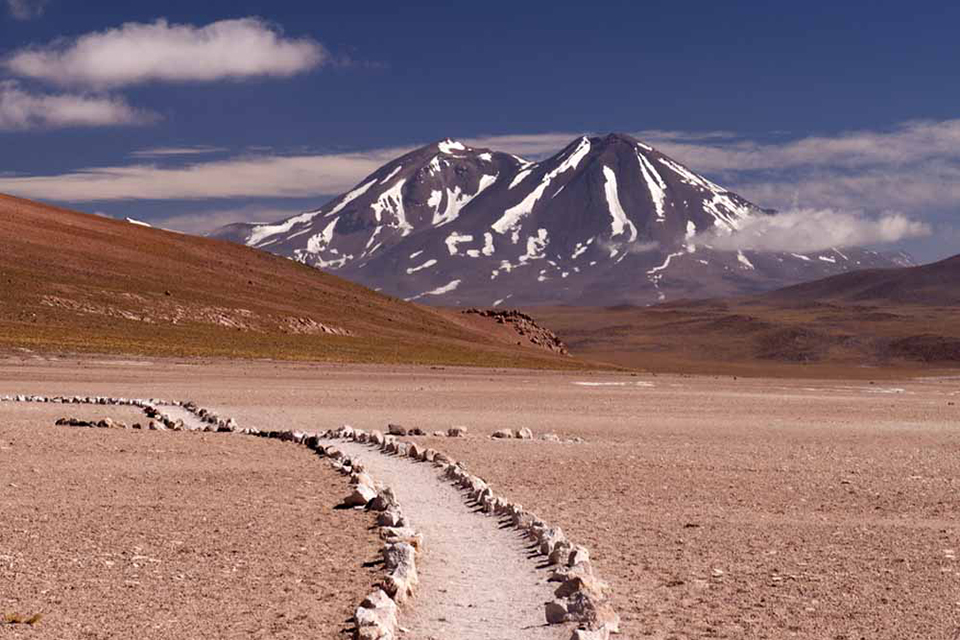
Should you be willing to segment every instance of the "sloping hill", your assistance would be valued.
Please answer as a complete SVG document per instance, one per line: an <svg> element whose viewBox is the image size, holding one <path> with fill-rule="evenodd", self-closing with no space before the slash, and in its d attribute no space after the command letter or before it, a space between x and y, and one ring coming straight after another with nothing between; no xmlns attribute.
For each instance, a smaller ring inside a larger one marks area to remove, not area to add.
<svg viewBox="0 0 960 640"><path fill-rule="evenodd" d="M762 299L784 303L826 302L830 301L860 304L915 304L933 306L960 306L960 255L935 263L916 267L893 269L872 269L843 274L782 289L763 296Z"/></svg>
<svg viewBox="0 0 960 640"><path fill-rule="evenodd" d="M285 358L361 362L407 362L518 366L573 366L569 358L551 355L528 343L518 344L515 336L504 336L452 314L396 300L293 261L227 242L172 233L122 221L69 211L0 195L0 349L19 348L48 351Z"/></svg>
<svg viewBox="0 0 960 640"><path fill-rule="evenodd" d="M835 377L878 377L960 369L960 255L937 263L918 267L855 272L751 297L677 302L648 307L623 306L602 308L550 307L527 309L531 314L562 336L574 355L626 366L665 371Z"/></svg>

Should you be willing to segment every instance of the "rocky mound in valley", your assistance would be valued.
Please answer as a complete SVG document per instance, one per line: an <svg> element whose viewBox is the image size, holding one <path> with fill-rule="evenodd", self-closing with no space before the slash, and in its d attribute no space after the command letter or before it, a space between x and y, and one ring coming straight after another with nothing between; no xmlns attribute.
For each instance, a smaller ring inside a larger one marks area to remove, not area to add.
<svg viewBox="0 0 960 640"><path fill-rule="evenodd" d="M501 325L506 325L512 328L520 338L527 340L531 345L563 355L570 355L566 344L552 331L538 324L534 318L518 310L482 309L470 308L462 311L463 314L477 316L491 319Z"/></svg>
<svg viewBox="0 0 960 640"><path fill-rule="evenodd" d="M580 137L554 156L539 162L446 140L417 149L385 165L354 188L318 209L274 224L234 224L212 235L295 259L398 297L432 304L478 306L566 304L587 305L648 304L668 300L757 293L859 269L910 265L908 255L885 255L862 249L835 249L811 254L713 250L702 234L734 232L751 216L774 215L694 172L650 146L627 135L613 134L603 137Z"/></svg>

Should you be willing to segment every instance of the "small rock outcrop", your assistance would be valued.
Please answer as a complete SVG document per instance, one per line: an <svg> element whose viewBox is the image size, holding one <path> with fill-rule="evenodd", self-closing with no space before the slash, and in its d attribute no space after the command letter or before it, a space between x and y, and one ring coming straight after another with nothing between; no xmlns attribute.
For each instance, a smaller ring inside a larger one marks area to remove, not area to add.
<svg viewBox="0 0 960 640"><path fill-rule="evenodd" d="M469 308L461 312L465 314L470 314L493 319L498 324L511 325L519 336L526 339L532 345L562 355L569 355L569 351L565 343L553 332L539 325L532 317L517 310L506 310Z"/></svg>

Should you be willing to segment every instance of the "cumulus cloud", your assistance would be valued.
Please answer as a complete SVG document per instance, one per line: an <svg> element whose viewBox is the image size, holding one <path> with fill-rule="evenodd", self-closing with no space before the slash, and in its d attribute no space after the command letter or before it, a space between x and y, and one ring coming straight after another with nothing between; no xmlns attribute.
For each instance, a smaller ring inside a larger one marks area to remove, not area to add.
<svg viewBox="0 0 960 640"><path fill-rule="evenodd" d="M44 12L50 0L5 0L11 16L18 20L30 20L41 16Z"/></svg>
<svg viewBox="0 0 960 640"><path fill-rule="evenodd" d="M15 81L0 81L0 130L23 130L77 127L121 126L147 124L158 118L155 114L134 108L121 98L70 94L54 94L32 93L20 87Z"/></svg>
<svg viewBox="0 0 960 640"><path fill-rule="evenodd" d="M150 164L91 168L68 173L45 176L0 176L0 192L14 193L23 197L68 202L140 200L193 200L250 197L276 197L289 198L336 194L350 189L362 178L409 149L391 148L367 152L294 156L273 156L263 155L188 164L178 167L162 167Z"/></svg>
<svg viewBox="0 0 960 640"><path fill-rule="evenodd" d="M59 40L43 47L31 47L16 51L3 62L6 69L14 74L62 85L109 87L132 85L153 81L176 82L195 82L268 76L288 77L314 68L330 59L328 52L314 39L287 39L278 28L258 18L243 18L215 22L203 27L171 23L162 19L152 23L127 23L117 28L87 34L74 39Z"/></svg>
<svg viewBox="0 0 960 640"><path fill-rule="evenodd" d="M738 230L732 233L725 233L715 229L697 235L692 242L723 250L750 250L806 253L838 247L867 246L892 243L907 239L929 235L932 231L929 225L909 218L901 214L885 214L878 217L869 217L861 214L831 210L800 209L782 212L775 215L759 215L751 218Z"/></svg>

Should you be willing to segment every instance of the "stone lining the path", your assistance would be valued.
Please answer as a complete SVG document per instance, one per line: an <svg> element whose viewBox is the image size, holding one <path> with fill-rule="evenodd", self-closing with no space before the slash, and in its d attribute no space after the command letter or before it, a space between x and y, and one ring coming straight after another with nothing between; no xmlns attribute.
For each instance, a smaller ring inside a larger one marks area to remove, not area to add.
<svg viewBox="0 0 960 640"><path fill-rule="evenodd" d="M241 429L242 433L262 437L273 438L305 446L320 456L329 458L334 469L350 478L351 491L344 500L344 506L378 511L377 522L384 545L381 551L384 560L385 576L381 584L359 604L354 617L357 626L354 636L355 640L395 640L398 635L398 606L406 603L414 594L419 581L416 564L418 550L422 547L422 536L409 525L392 490L377 483L367 474L361 461L349 458L331 445L323 446L319 434L288 430L278 431L262 431L254 429ZM349 427L340 430L345 437L349 434Z"/></svg>
<svg viewBox="0 0 960 640"><path fill-rule="evenodd" d="M533 513L497 495L485 481L467 472L465 465L434 449L398 440L397 436L374 431L368 432L346 426L316 434L290 430L263 430L239 427L232 418L226 419L191 402L76 396L17 396L0 396L0 401L137 406L172 430L198 430L170 417L159 408L165 405L182 407L204 424L203 431L234 432L300 444L329 459L336 470L351 477L352 490L344 505L379 510L378 523L384 544L383 553L386 576L379 588L364 599L355 614L357 640L395 640L397 636L397 608L412 596L417 585L416 556L423 538L406 523L392 491L375 483L365 472L361 462L349 459L334 447L321 445L321 439L344 439L373 446L380 452L432 463L446 478L459 487L488 514L502 518L539 545L539 551L555 568L549 580L559 583L554 600L544 605L547 624L558 624L571 621L579 623L570 640L607 640L611 634L619 633L619 617L607 600L608 585L595 576L587 549L568 540L560 528L550 526ZM447 432L448 437L464 437L466 428L454 427ZM402 428L391 424L387 431L399 432Z"/></svg>
<svg viewBox="0 0 960 640"><path fill-rule="evenodd" d="M554 594L556 599L545 605L545 617L548 624L557 624L573 621L579 623L579 628L574 631L571 640L607 640L611 634L619 633L619 617L608 602L608 585L595 576L587 549L568 540L559 527L552 527L522 507L496 495L491 487L482 479L469 473L462 464L434 449L421 446L416 443L400 441L394 436L376 431L368 432L348 427L342 427L338 430L321 433L321 437L340 438L371 445L384 454L390 454L430 463L442 471L444 477L466 492L470 499L482 507L483 512L501 518L523 532L530 540L539 544L539 551L555 568L549 580L560 583Z"/></svg>

